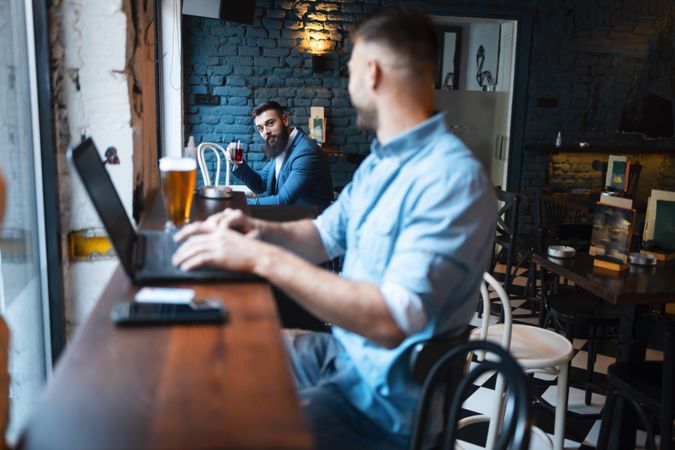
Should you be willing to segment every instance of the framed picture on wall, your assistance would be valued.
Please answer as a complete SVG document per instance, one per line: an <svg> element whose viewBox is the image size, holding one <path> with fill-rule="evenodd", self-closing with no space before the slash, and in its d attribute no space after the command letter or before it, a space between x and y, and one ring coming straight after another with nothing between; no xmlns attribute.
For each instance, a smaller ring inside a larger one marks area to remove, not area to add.
<svg viewBox="0 0 675 450"><path fill-rule="evenodd" d="M440 60L438 66L438 73L435 85L436 89L456 90L459 88L459 78L461 58L461 44L462 28L457 26L441 26L437 28L439 40Z"/></svg>

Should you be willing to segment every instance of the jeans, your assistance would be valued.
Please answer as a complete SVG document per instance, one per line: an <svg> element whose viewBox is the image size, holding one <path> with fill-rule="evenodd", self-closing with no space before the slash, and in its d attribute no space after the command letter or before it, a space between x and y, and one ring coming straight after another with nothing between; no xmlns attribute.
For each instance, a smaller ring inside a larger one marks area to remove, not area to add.
<svg viewBox="0 0 675 450"><path fill-rule="evenodd" d="M284 330L284 339L288 352L303 414L311 432L317 450L341 450L345 449L386 450L407 449L409 437L393 435L353 406L334 381L340 377L343 370L336 362L339 349L339 344L330 333L310 332L302 330Z"/></svg>

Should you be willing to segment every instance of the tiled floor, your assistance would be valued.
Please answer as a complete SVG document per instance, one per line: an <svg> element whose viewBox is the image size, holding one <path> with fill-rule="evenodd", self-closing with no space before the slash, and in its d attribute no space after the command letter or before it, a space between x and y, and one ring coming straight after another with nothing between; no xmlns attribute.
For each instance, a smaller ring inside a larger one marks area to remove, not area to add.
<svg viewBox="0 0 675 450"><path fill-rule="evenodd" d="M566 422L565 449L595 449L600 428L599 416L568 415ZM494 376L475 385L473 391L464 404L464 416L479 414L487 414L487 409L492 403L494 384ZM610 340L599 344L599 353L595 364L594 382L600 386L606 386L607 380L606 375L608 366L615 361L616 343ZM600 413L605 400L603 395L593 394L591 406L584 405L584 390L570 387L568 409L581 414ZM571 363L570 378L571 385L582 381L584 376L587 356L585 340L576 340L573 344L576 353ZM487 426L481 424L463 429L460 435L462 448L469 450L484 446ZM552 437L553 429L553 411L537 403L534 407L534 424ZM556 387L543 376L536 376L534 388L546 401L555 404ZM513 299L512 304L514 316L525 315L530 312L522 299ZM513 283L518 286L524 286L527 281L523 270ZM536 324L537 318L520 318L513 320L515 322ZM638 431L637 444L643 447L645 437L644 433ZM661 359L661 353L649 351L648 359ZM546 448L533 438L531 449ZM479 324L479 319L474 318L474 325ZM548 376L549 381L553 377Z"/></svg>

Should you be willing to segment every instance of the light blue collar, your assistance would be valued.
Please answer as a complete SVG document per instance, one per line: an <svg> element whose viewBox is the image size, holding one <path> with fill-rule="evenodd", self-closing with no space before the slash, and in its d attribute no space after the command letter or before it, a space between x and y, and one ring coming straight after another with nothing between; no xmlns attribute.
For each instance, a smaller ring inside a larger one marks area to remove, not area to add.
<svg viewBox="0 0 675 450"><path fill-rule="evenodd" d="M378 158L392 157L393 156L399 157L409 151L416 151L427 144L436 136L447 131L445 123L445 113L441 112L436 114L412 128L401 133L387 143L383 145L375 138L371 145L371 152Z"/></svg>

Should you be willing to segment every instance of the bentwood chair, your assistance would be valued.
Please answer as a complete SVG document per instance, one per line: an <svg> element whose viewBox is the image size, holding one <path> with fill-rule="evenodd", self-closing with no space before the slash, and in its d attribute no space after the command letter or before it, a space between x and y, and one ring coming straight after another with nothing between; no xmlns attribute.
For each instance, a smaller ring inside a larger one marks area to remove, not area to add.
<svg viewBox="0 0 675 450"><path fill-rule="evenodd" d="M440 436L442 440L430 448L437 449L454 449L458 430L462 425L459 419L462 403L466 397L467 391L479 377L487 373L497 372L506 389L504 416L500 434L491 448L499 450L528 450L530 434L531 412L529 406L529 388L528 381L519 365L507 351L496 344L484 341L476 341L461 344L453 347L433 366L423 385L420 402L418 403L410 446L410 450L418 450L428 448L426 438L430 424L433 420L435 398L441 393L451 392L451 398L447 420L442 421ZM476 365L457 382L448 377L448 373L454 373L456 367L465 366L466 358L471 353L486 353L490 356Z"/></svg>
<svg viewBox="0 0 675 450"><path fill-rule="evenodd" d="M621 312L621 308L574 286L560 286L555 279L548 281L542 281L541 294L547 313L544 323L544 327L552 326L557 332L562 333L572 342L576 339L587 339L587 356L586 371L583 386L585 392L584 403L590 406L593 392L605 393L594 383L593 377L599 341L616 338Z"/></svg>
<svg viewBox="0 0 675 450"><path fill-rule="evenodd" d="M555 411L553 443L538 427L531 428L536 432L557 450L563 450L565 423L565 418L567 406L569 363L573 355L573 347L571 342L564 337L550 330L522 324L512 324L511 310L508 296L497 280L487 273L483 275L486 285L480 286L484 310L481 326L471 332L469 340L486 340L497 343L508 350L528 374L541 373L557 375L557 389ZM503 323L491 324L490 315L491 303L487 285L498 295L503 311ZM490 448L495 439L499 420L495 421L496 414L490 418L490 424L486 448ZM500 392L502 387L498 387L495 392Z"/></svg>
<svg viewBox="0 0 675 450"><path fill-rule="evenodd" d="M496 188L495 193L501 206L498 211L497 216L495 244L495 249L493 253L491 273L495 274L495 268L498 262L502 261L505 265L505 271L503 281L503 286L508 295L512 294L511 289L512 285L514 265L517 252L518 210L523 198L520 194L509 192Z"/></svg>
<svg viewBox="0 0 675 450"><path fill-rule="evenodd" d="M458 346L467 342L469 331L468 327L458 332L442 334L415 345L410 355L410 369L414 378L420 385L424 384L429 374L439 360L451 350ZM428 406L429 411L424 413L433 416L430 421L435 425L447 422L453 391L450 387L457 386L463 375L466 362L458 359L450 363L446 364L444 370L444 389L439 389L439 395L433 405ZM439 427L424 425L430 430L427 437L418 436L418 439L430 442L425 448L438 448L443 437ZM417 445L422 445L419 441Z"/></svg>
<svg viewBox="0 0 675 450"><path fill-rule="evenodd" d="M638 318L636 324L636 336L650 347L663 350L664 354L663 361L629 362L617 362L608 368L608 387L607 398L602 417L602 424L597 448L601 450L612 448L618 443L609 443L609 434L616 405L619 401L626 407L633 408L647 433L646 449L656 450L655 433L655 425L659 425L661 438L660 450L673 450L673 421L675 410L675 317L652 313L646 313Z"/></svg>

